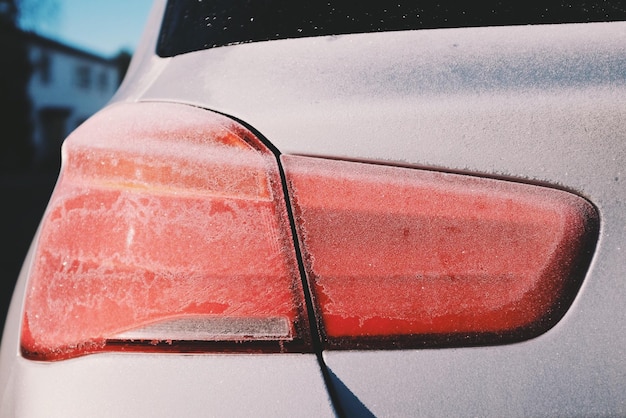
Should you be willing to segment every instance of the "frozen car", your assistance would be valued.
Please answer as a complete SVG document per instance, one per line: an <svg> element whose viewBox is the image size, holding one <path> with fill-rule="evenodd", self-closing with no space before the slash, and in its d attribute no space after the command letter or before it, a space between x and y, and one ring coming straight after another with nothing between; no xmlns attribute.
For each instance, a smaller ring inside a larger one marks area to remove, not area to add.
<svg viewBox="0 0 626 418"><path fill-rule="evenodd" d="M141 45L114 101L80 127L63 144L63 169L18 281L3 336L0 369L1 416L626 416L626 185L626 22L621 2L545 2L504 5L499 2L329 2L157 0Z"/></svg>

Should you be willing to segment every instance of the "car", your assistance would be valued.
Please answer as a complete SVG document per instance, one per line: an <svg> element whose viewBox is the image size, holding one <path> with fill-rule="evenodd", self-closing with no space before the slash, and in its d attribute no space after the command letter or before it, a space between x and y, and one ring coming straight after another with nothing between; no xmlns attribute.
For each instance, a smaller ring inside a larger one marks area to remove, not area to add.
<svg viewBox="0 0 626 418"><path fill-rule="evenodd" d="M499 2L326 2L157 0L123 84L111 102L66 139L60 176L17 282L4 331L0 356L0 416L626 416L626 280L626 71L626 11L620 2L555 1L506 4Z"/></svg>

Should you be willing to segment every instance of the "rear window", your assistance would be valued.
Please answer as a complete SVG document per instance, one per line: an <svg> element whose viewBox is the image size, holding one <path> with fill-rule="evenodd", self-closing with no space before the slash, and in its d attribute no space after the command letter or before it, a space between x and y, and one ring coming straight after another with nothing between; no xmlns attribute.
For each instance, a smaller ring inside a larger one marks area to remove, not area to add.
<svg viewBox="0 0 626 418"><path fill-rule="evenodd" d="M626 20L626 8L621 1L586 0L501 1L492 0L474 1L409 1L403 0L387 1L337 0L316 1L296 0L170 0L166 9L157 51L160 56L167 57L194 51L235 44L267 40L343 34L438 28L592 22Z"/></svg>

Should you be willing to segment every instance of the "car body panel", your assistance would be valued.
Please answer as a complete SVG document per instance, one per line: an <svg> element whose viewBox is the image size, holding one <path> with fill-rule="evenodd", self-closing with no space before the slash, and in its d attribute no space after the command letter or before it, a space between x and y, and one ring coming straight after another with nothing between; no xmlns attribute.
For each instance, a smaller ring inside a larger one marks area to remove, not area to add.
<svg viewBox="0 0 626 418"><path fill-rule="evenodd" d="M158 75L137 100L180 100L231 115L250 124L283 153L309 155L419 167L513 179L565 189L589 199L600 210L601 236L589 273L572 308L554 329L531 341L506 346L429 350L378 351L326 351L323 356L330 371L376 416L415 414L422 415L623 415L626 411L626 365L624 359L626 312L619 308L626 299L626 260L623 246L626 239L625 182L626 144L626 23L596 23L537 26L452 29L351 35L255 43L191 53L161 62Z"/></svg>
<svg viewBox="0 0 626 418"><path fill-rule="evenodd" d="M20 358L14 372L18 377L13 398L13 413L17 416L31 417L106 416L148 416L152 417L197 416L334 416L334 411L324 385L315 355L296 354L278 355L211 355L197 356L163 355L105 354L49 364L36 363Z"/></svg>
<svg viewBox="0 0 626 418"><path fill-rule="evenodd" d="M290 153L382 161L455 169L461 168L493 175L512 175L539 179L551 176L542 173L549 167L528 167L516 158L506 159L508 148L514 146L519 153L541 154L546 146L558 151L564 137L577 151L574 162L586 161L585 153L605 150L585 150L589 134L581 136L580 131L601 129L611 136L624 133L618 130L623 114L614 112L607 121L601 119L609 110L622 108L626 76L623 71L626 61L626 23L608 23L449 29L349 35L253 43L207 50L164 59L150 57L148 61L156 74L139 90L121 89L118 99L143 100L174 100L194 104L232 116L246 122L267 138L284 154ZM611 156L620 144L610 143L610 137L605 140L606 152ZM482 146L490 146L489 152L467 153ZM548 144L544 143L543 134L555 139Z"/></svg>

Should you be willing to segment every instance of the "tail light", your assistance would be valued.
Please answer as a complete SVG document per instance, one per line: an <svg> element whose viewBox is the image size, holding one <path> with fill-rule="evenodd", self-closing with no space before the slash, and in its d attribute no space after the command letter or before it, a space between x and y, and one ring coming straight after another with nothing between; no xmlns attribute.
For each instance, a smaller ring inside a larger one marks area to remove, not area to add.
<svg viewBox="0 0 626 418"><path fill-rule="evenodd" d="M597 214L589 202L568 193L530 185L403 168L293 156L281 156L287 187L285 191L275 154L245 128L225 117L191 106L160 103L114 104L85 123L64 143L62 171L40 229L27 290L22 333L22 353L30 359L57 360L100 351L257 352L310 351L319 331L326 348L386 348L500 343L528 338L545 331L563 316L578 289L597 234ZM298 242L306 289L300 276L294 239ZM318 329L312 331L307 312L315 312ZM298 236L292 237L292 221Z"/></svg>
<svg viewBox="0 0 626 418"><path fill-rule="evenodd" d="M307 277L313 294L320 325L329 347L350 348L437 346L505 342L529 338L545 331L561 318L578 289L597 231L597 219L595 209L585 200L562 191L496 180L402 168L283 155L282 161L288 180Z"/></svg>
<svg viewBox="0 0 626 418"><path fill-rule="evenodd" d="M26 297L21 346L26 357L54 360L102 350L149 350L212 351L216 350L271 351L308 350L308 323L276 158L258 139L227 118L194 107L160 103L118 104L95 116L72 134L63 146L63 170L44 217Z"/></svg>

